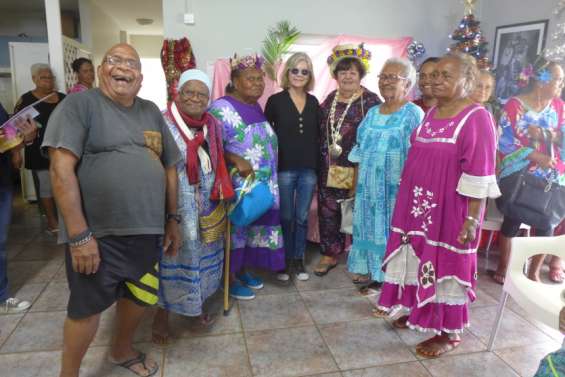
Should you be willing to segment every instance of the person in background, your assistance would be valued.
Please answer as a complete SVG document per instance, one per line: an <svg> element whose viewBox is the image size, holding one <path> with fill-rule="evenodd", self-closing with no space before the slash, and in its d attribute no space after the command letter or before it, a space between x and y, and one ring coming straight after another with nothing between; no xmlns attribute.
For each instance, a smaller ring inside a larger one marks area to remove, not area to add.
<svg viewBox="0 0 565 377"><path fill-rule="evenodd" d="M277 138L257 101L262 95L265 87L264 76L264 58L258 55L238 56L230 60L231 72L231 81L226 89L227 95L214 101L209 112L217 118L222 125L226 160L229 166L234 168L239 172L231 177L234 188L242 187L246 178L251 175L254 179L267 182L275 200L272 208L248 226L232 226L231 231L230 295L236 299L247 300L255 298L254 289L261 289L264 285L262 279L251 274L246 268L253 267L275 272L285 269L285 256L279 210L279 192L277 175L278 145Z"/></svg>
<svg viewBox="0 0 565 377"><path fill-rule="evenodd" d="M565 130L565 122L563 102L559 97L564 84L564 72L559 64L539 56L533 65L525 69L520 76L524 92L516 97L510 98L506 103L499 121L501 132L498 148L501 160L499 178L503 178L527 168L537 176L543 179L549 179L560 185L565 185L565 169L563 165L565 150L562 134ZM521 221L505 216L501 229L499 240L500 256L498 266L492 277L497 282L503 285L511 250L511 239L520 232ZM560 257L551 257L549 279L560 284L565 278ZM540 272L545 256L541 254L532 258L527 276L534 281L540 281ZM535 236L552 236L554 230L535 228ZM548 147L553 149L553 158L547 154ZM546 140L544 133L551 135L551 141Z"/></svg>
<svg viewBox="0 0 565 377"><path fill-rule="evenodd" d="M40 114L34 119L39 128L37 136L32 142L25 145L25 168L31 170L32 172L36 194L47 219L47 233L55 235L58 231L58 225L57 212L52 192L51 184L48 171L49 167L49 159L41 153L40 148L48 125L48 121L52 113L59 104L65 97L64 93L57 92L55 88L55 79L52 73L50 66L46 64L38 63L31 66L31 75L36 88L23 94L18 101L15 107L14 113L16 113L25 107L32 104L41 99L44 100L40 103L33 106Z"/></svg>
<svg viewBox="0 0 565 377"><path fill-rule="evenodd" d="M95 80L95 74L94 67L91 60L86 58L81 57L74 60L71 65L73 71L76 75L77 81L73 87L69 90L69 94L81 92L92 88Z"/></svg>
<svg viewBox="0 0 565 377"><path fill-rule="evenodd" d="M181 217L182 245L176 256L163 255L160 262L159 275L160 284L158 309L154 317L152 341L158 344L167 344L169 336L168 318L171 311L184 316L199 317L201 326L210 326L215 318L202 310L206 299L216 292L221 283L224 255L224 237L226 222L226 202L235 196L224 159L222 131L218 121L207 111L211 90L211 82L207 75L199 70L191 69L182 73L179 79L176 97L168 106L164 114L165 121L184 159L177 165L178 185L178 209Z"/></svg>
<svg viewBox="0 0 565 377"><path fill-rule="evenodd" d="M496 130L490 114L481 106L469 99L469 95L474 89L478 74L475 58L463 53L450 53L439 60L432 75L433 93L439 104L427 113L421 125L415 129L410 138L411 145L403 170L384 260L385 277L375 316L387 316L395 308L401 308L399 317L394 322L395 328L408 328L435 334L416 346L416 355L427 358L438 357L458 347L462 341L460 335L469 324L469 304L476 299L478 238L485 199L500 196L495 174Z"/></svg>
<svg viewBox="0 0 565 377"><path fill-rule="evenodd" d="M21 167L21 150L24 144L33 142L36 137L37 131L37 127L34 122L29 120L27 121L18 122L18 128L21 135L21 144L11 145L12 149L1 147L7 138L3 130L0 128L0 148L6 152L0 154L0 311L10 313L18 313L26 310L31 306L30 302L21 300L15 297L10 297L9 290L7 272L7 244L8 230L11 220L12 200L13 196L12 163L16 169ZM3 106L0 103L0 125L7 121L9 117Z"/></svg>
<svg viewBox="0 0 565 377"><path fill-rule="evenodd" d="M431 76L435 68L436 63L440 60L436 57L428 57L421 65L418 74L418 87L422 96L414 101L414 104L418 105L425 113L432 107L436 105L437 101L433 95L432 86L432 80Z"/></svg>
<svg viewBox="0 0 565 377"><path fill-rule="evenodd" d="M480 69L479 76L476 87L470 97L474 101L482 105L492 114L496 124L501 113L501 107L499 102L493 95L495 88L495 77L490 71L485 69Z"/></svg>
<svg viewBox="0 0 565 377"><path fill-rule="evenodd" d="M320 241L322 257L313 272L318 276L323 276L338 265L338 258L346 252L346 235L340 232L341 224L341 211L339 201L355 196L356 165L348 160L348 156L356 141L357 129L362 120L370 109L381 102L378 96L361 85L361 81L367 72L371 53L362 46L348 45L341 45L334 48L332 54L328 59L330 73L337 83L337 90L331 91L321 105L321 118L319 126L320 144L318 184L318 217L320 233ZM353 172L350 176L351 184L349 188L337 188L328 186L328 177L330 170L330 166L337 166Z"/></svg>
<svg viewBox="0 0 565 377"><path fill-rule="evenodd" d="M420 107L408 101L408 96L416 81L416 72L412 64L407 59L391 58L386 61L379 75L379 90L385 102L371 108L357 130L357 141L348 157L351 162L359 164L359 173L357 179L353 218L353 241L347 262L349 272L357 275L359 284L363 284L362 292L366 292L368 288L378 288L383 281L382 262L386 247L386 243L402 170L410 144L410 134L420 123L424 115Z"/></svg>
<svg viewBox="0 0 565 377"><path fill-rule="evenodd" d="M265 115L278 137L279 146L278 180L280 195L281 220L286 258L286 269L278 273L277 278L281 281L288 281L293 271L298 280L306 281L309 277L304 266L304 258L308 225L308 214L317 180L317 169L319 145L318 137L319 119L319 104L316 98L308 92L314 89L313 65L306 53L297 52L288 59L283 70L281 84L283 91L273 95L268 99L265 110Z"/></svg>

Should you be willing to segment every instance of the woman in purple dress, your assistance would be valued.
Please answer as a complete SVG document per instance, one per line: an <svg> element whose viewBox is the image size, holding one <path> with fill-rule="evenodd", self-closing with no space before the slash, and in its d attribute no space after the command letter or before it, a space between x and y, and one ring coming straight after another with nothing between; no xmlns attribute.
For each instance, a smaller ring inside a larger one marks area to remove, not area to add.
<svg viewBox="0 0 565 377"><path fill-rule="evenodd" d="M468 303L474 301L477 277L476 252L485 199L501 195L496 182L495 171L496 136L492 117L485 109L468 98L473 89L478 73L475 61L468 55L456 53L446 55L439 61L433 74L433 93L439 104L430 110L421 124L411 135L411 145L401 178L401 182L391 225L391 231L384 260L385 282L374 315L379 316L402 313L393 323L396 328L408 328L435 333L433 337L417 345L416 350L421 357L437 357L457 347L461 341L459 336L469 324Z"/></svg>
<svg viewBox="0 0 565 377"><path fill-rule="evenodd" d="M255 298L253 289L260 289L264 286L261 279L245 271L245 267L255 267L275 272L285 269L285 259L279 213L279 192L277 180L278 143L277 138L257 101L263 93L265 85L264 81L263 58L259 56L245 56L231 60L231 81L227 89L228 95L214 101L209 112L219 120L223 129L225 157L230 167L235 167L239 173L233 176L233 188L241 187L245 178L250 175L254 175L255 179L267 182L275 199L275 205L251 225L244 227L233 226L231 234L231 274L232 282L229 294L236 299L247 300Z"/></svg>
<svg viewBox="0 0 565 377"><path fill-rule="evenodd" d="M355 172L351 177L351 185L341 188L331 187L328 181L330 166L345 168L355 171L355 164L348 160L348 156L356 141L357 128L371 107L380 103L378 96L374 93L361 86L361 81L366 74L371 53L362 46L343 45L334 47L332 55L328 59L331 73L338 85L338 89L330 93L321 105L320 142L320 155L318 181L318 212L322 257L314 272L317 276L324 276L337 265L339 256L345 252L345 234L340 232L341 216L339 200L355 196Z"/></svg>

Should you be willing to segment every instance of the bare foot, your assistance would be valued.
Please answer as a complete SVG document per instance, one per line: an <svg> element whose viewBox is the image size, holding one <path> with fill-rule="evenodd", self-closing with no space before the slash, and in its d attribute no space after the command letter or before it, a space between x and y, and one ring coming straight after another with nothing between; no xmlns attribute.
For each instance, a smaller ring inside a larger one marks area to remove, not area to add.
<svg viewBox="0 0 565 377"><path fill-rule="evenodd" d="M408 328L407 322L409 317L407 316L402 316L398 318L392 323L393 327L394 327L398 329L404 329Z"/></svg>
<svg viewBox="0 0 565 377"><path fill-rule="evenodd" d="M207 313L203 313L199 318L200 324L203 327L208 327L212 325L216 322L218 316Z"/></svg>
<svg viewBox="0 0 565 377"><path fill-rule="evenodd" d="M169 342L168 312L160 308L158 308L153 321L152 328L152 343L159 345L167 345Z"/></svg>
<svg viewBox="0 0 565 377"><path fill-rule="evenodd" d="M456 335L450 335L446 333L442 333L420 343L416 347L416 351L418 355L427 358L437 358L445 353L449 352L458 347L461 342L460 336Z"/></svg>

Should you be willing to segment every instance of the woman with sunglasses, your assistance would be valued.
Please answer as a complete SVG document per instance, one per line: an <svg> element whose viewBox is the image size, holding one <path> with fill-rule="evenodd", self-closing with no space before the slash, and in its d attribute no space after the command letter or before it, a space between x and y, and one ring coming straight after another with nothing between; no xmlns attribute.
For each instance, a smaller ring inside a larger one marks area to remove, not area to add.
<svg viewBox="0 0 565 377"><path fill-rule="evenodd" d="M317 179L316 173L319 147L318 142L319 104L316 98L308 93L314 86L314 79L311 59L305 53L299 52L291 56L286 63L281 80L282 92L273 95L268 99L265 110L265 114L277 135L279 142L278 180L280 195L281 220L285 250L286 266L285 270L278 273L277 278L281 281L289 281L293 268L297 280L305 281L309 278L304 266L304 256L308 223L308 213Z"/></svg>

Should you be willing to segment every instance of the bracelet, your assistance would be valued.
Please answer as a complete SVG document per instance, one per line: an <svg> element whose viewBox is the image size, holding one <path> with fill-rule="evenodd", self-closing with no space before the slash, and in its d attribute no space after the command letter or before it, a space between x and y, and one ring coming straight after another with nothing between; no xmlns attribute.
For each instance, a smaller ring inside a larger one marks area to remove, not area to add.
<svg viewBox="0 0 565 377"><path fill-rule="evenodd" d="M93 239L93 235L89 228L87 229L75 237L72 238L68 240L69 247L74 248L82 246L89 242Z"/></svg>
<svg viewBox="0 0 565 377"><path fill-rule="evenodd" d="M476 227L479 223L478 219L475 218L471 216L466 216L466 218L465 219L473 222Z"/></svg>
<svg viewBox="0 0 565 377"><path fill-rule="evenodd" d="M172 220L178 223L179 225L182 221L182 216L174 213L168 213L170 214L166 214L166 220L167 222Z"/></svg>

